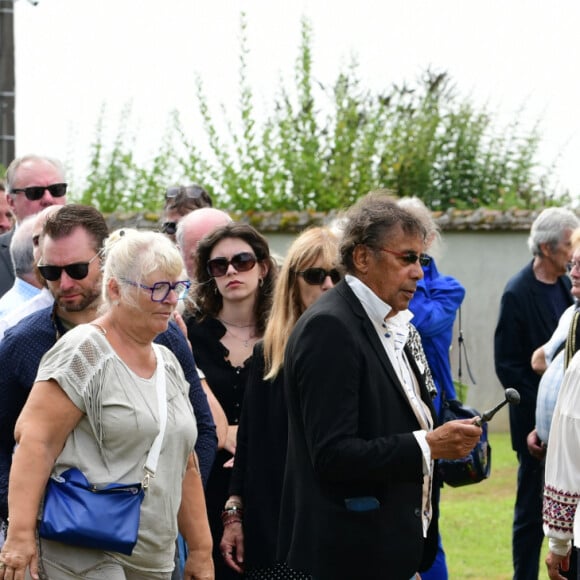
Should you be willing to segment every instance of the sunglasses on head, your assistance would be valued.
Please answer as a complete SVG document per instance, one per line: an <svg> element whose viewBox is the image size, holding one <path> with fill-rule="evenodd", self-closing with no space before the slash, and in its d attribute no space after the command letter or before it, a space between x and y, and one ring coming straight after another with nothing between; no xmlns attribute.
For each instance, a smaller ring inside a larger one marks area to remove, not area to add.
<svg viewBox="0 0 580 580"><path fill-rule="evenodd" d="M219 257L208 260L206 268L208 273L211 277L220 277L226 275L228 269L230 264L234 267L237 272L245 272L251 270L256 265L257 261L256 256L249 252L242 252L237 254L236 254L230 259L223 257Z"/></svg>
<svg viewBox="0 0 580 580"><path fill-rule="evenodd" d="M306 283L310 285L322 285L327 277L330 277L333 284L337 284L341 279L341 273L336 269L326 270L323 268L309 268L295 273L302 276Z"/></svg>
<svg viewBox="0 0 580 580"><path fill-rule="evenodd" d="M185 194L186 197L192 199L198 199L203 196L206 192L203 188L197 185L191 185L193 186L177 187L171 187L167 188L166 193L166 198L175 198L181 193Z"/></svg>
<svg viewBox="0 0 580 580"><path fill-rule="evenodd" d="M414 264L418 261L421 266L426 266L430 264L432 258L426 254L423 253L419 254L411 251L409 252L398 252L385 248L379 248L379 250L386 252L402 259L402 261L409 265Z"/></svg>
<svg viewBox="0 0 580 580"><path fill-rule="evenodd" d="M58 183L46 186L32 186L24 188L15 188L10 191L13 193L24 193L27 199L31 201L35 201L39 200L43 197L46 190L48 190L52 197L62 197L66 194L67 188L67 183Z"/></svg>
<svg viewBox="0 0 580 580"><path fill-rule="evenodd" d="M100 255L98 253L87 262L81 262L70 264L64 266L48 265L39 265L38 269L43 277L48 281L55 281L60 280L63 269L69 277L75 280L83 280L88 274L90 264Z"/></svg>
<svg viewBox="0 0 580 580"><path fill-rule="evenodd" d="M177 222L164 222L161 228L161 232L168 235L174 235L176 232L177 226Z"/></svg>

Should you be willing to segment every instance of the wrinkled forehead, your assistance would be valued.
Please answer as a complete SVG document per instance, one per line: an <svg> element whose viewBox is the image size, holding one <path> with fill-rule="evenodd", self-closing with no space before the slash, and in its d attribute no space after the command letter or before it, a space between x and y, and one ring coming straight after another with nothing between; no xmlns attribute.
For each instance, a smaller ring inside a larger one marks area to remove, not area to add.
<svg viewBox="0 0 580 580"><path fill-rule="evenodd" d="M12 187L26 187L38 185L49 185L53 183L64 182L64 175L60 169L48 161L40 159L36 159L23 162L15 171Z"/></svg>
<svg viewBox="0 0 580 580"><path fill-rule="evenodd" d="M81 261L85 261L90 258L95 254L95 244L93 239L87 231L81 227L77 227L69 234L55 239L48 236L43 236L42 249L42 254L44 262L57 264L62 263L71 263Z"/></svg>

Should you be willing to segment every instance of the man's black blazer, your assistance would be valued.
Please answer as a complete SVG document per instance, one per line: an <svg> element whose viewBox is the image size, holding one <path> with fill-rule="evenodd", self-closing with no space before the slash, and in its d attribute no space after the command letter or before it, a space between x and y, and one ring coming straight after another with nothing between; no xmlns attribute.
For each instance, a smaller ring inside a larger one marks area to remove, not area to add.
<svg viewBox="0 0 580 580"><path fill-rule="evenodd" d="M6 293L14 284L15 277L9 249L14 231L14 227L12 230L1 235L0 236L0 297Z"/></svg>
<svg viewBox="0 0 580 580"><path fill-rule="evenodd" d="M509 405L512 446L515 451L527 452L526 436L535 428L535 410L540 376L532 370L531 359L534 350L546 343L551 337L557 326L561 312L556 312L553 304L547 302L540 283L535 279L532 260L527 265L508 281L501 299L499 318L494 337L494 357L496 374L504 388L515 388L520 392L521 400L519 406ZM566 275L558 277L556 284L561 291L563 302L567 307L573 303L570 278Z"/></svg>
<svg viewBox="0 0 580 580"><path fill-rule="evenodd" d="M289 417L289 441L282 500L278 556L293 568L311 573L318 580L369 580L373 579L407 580L424 564L429 565L436 547L437 517L432 521L427 542L423 537L421 512L422 500L423 458L419 445L412 432L422 429L371 322L357 298L346 282L342 281L332 290L326 293L302 315L290 337L285 356L285 388ZM435 414L422 374L407 351L420 385L422 399L428 404L434 422ZM367 508L364 512L346 508L351 507Z"/></svg>

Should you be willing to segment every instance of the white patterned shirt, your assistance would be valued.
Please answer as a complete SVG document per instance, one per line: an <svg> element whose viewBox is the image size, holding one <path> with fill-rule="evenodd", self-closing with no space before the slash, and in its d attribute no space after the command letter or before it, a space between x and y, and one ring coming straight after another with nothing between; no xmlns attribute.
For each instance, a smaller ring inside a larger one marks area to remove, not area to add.
<svg viewBox="0 0 580 580"><path fill-rule="evenodd" d="M431 490L433 463L429 446L426 440L427 431L433 430L433 423L430 411L420 397L418 383L405 354L404 349L409 333L409 323L414 315L408 310L401 311L388 319L392 308L378 297L374 292L359 279L351 275L345 277L346 282L355 294L373 325L389 359L404 389L410 404L420 423L424 425L424 429L412 432L423 454L423 530L425 537L432 517L431 500Z"/></svg>

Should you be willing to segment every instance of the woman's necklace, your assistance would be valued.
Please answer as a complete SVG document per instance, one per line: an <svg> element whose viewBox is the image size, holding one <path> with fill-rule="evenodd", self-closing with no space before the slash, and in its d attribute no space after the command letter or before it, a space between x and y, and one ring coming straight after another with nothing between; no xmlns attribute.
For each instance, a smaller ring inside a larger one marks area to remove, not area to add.
<svg viewBox="0 0 580 580"><path fill-rule="evenodd" d="M228 322L220 318L217 318L221 323L227 326L230 326L238 328L249 328L254 327L257 325L254 323L243 325Z"/></svg>
<svg viewBox="0 0 580 580"><path fill-rule="evenodd" d="M228 334L235 339L241 342L245 348L252 348L253 344L252 340L256 338L256 335L250 332L249 336L247 338L243 338L233 333L229 327L239 328L240 329L251 328L255 329L256 325L255 323L243 325L228 322L220 318L216 318L226 327L226 334Z"/></svg>
<svg viewBox="0 0 580 580"><path fill-rule="evenodd" d="M242 338L232 333L230 329L226 329L226 334L228 334L237 340L241 342L245 348L249 348L252 346L250 343L255 337L256 336L252 334L247 338Z"/></svg>
<svg viewBox="0 0 580 580"><path fill-rule="evenodd" d="M251 345L250 342L255 338L256 338L255 334L250 333L250 334L247 338L243 338L233 333L230 329L226 327L226 334L228 334L235 339L241 342L245 348L251 348L253 343ZM242 328L246 328L256 326L254 325L249 325L245 327L240 327Z"/></svg>

